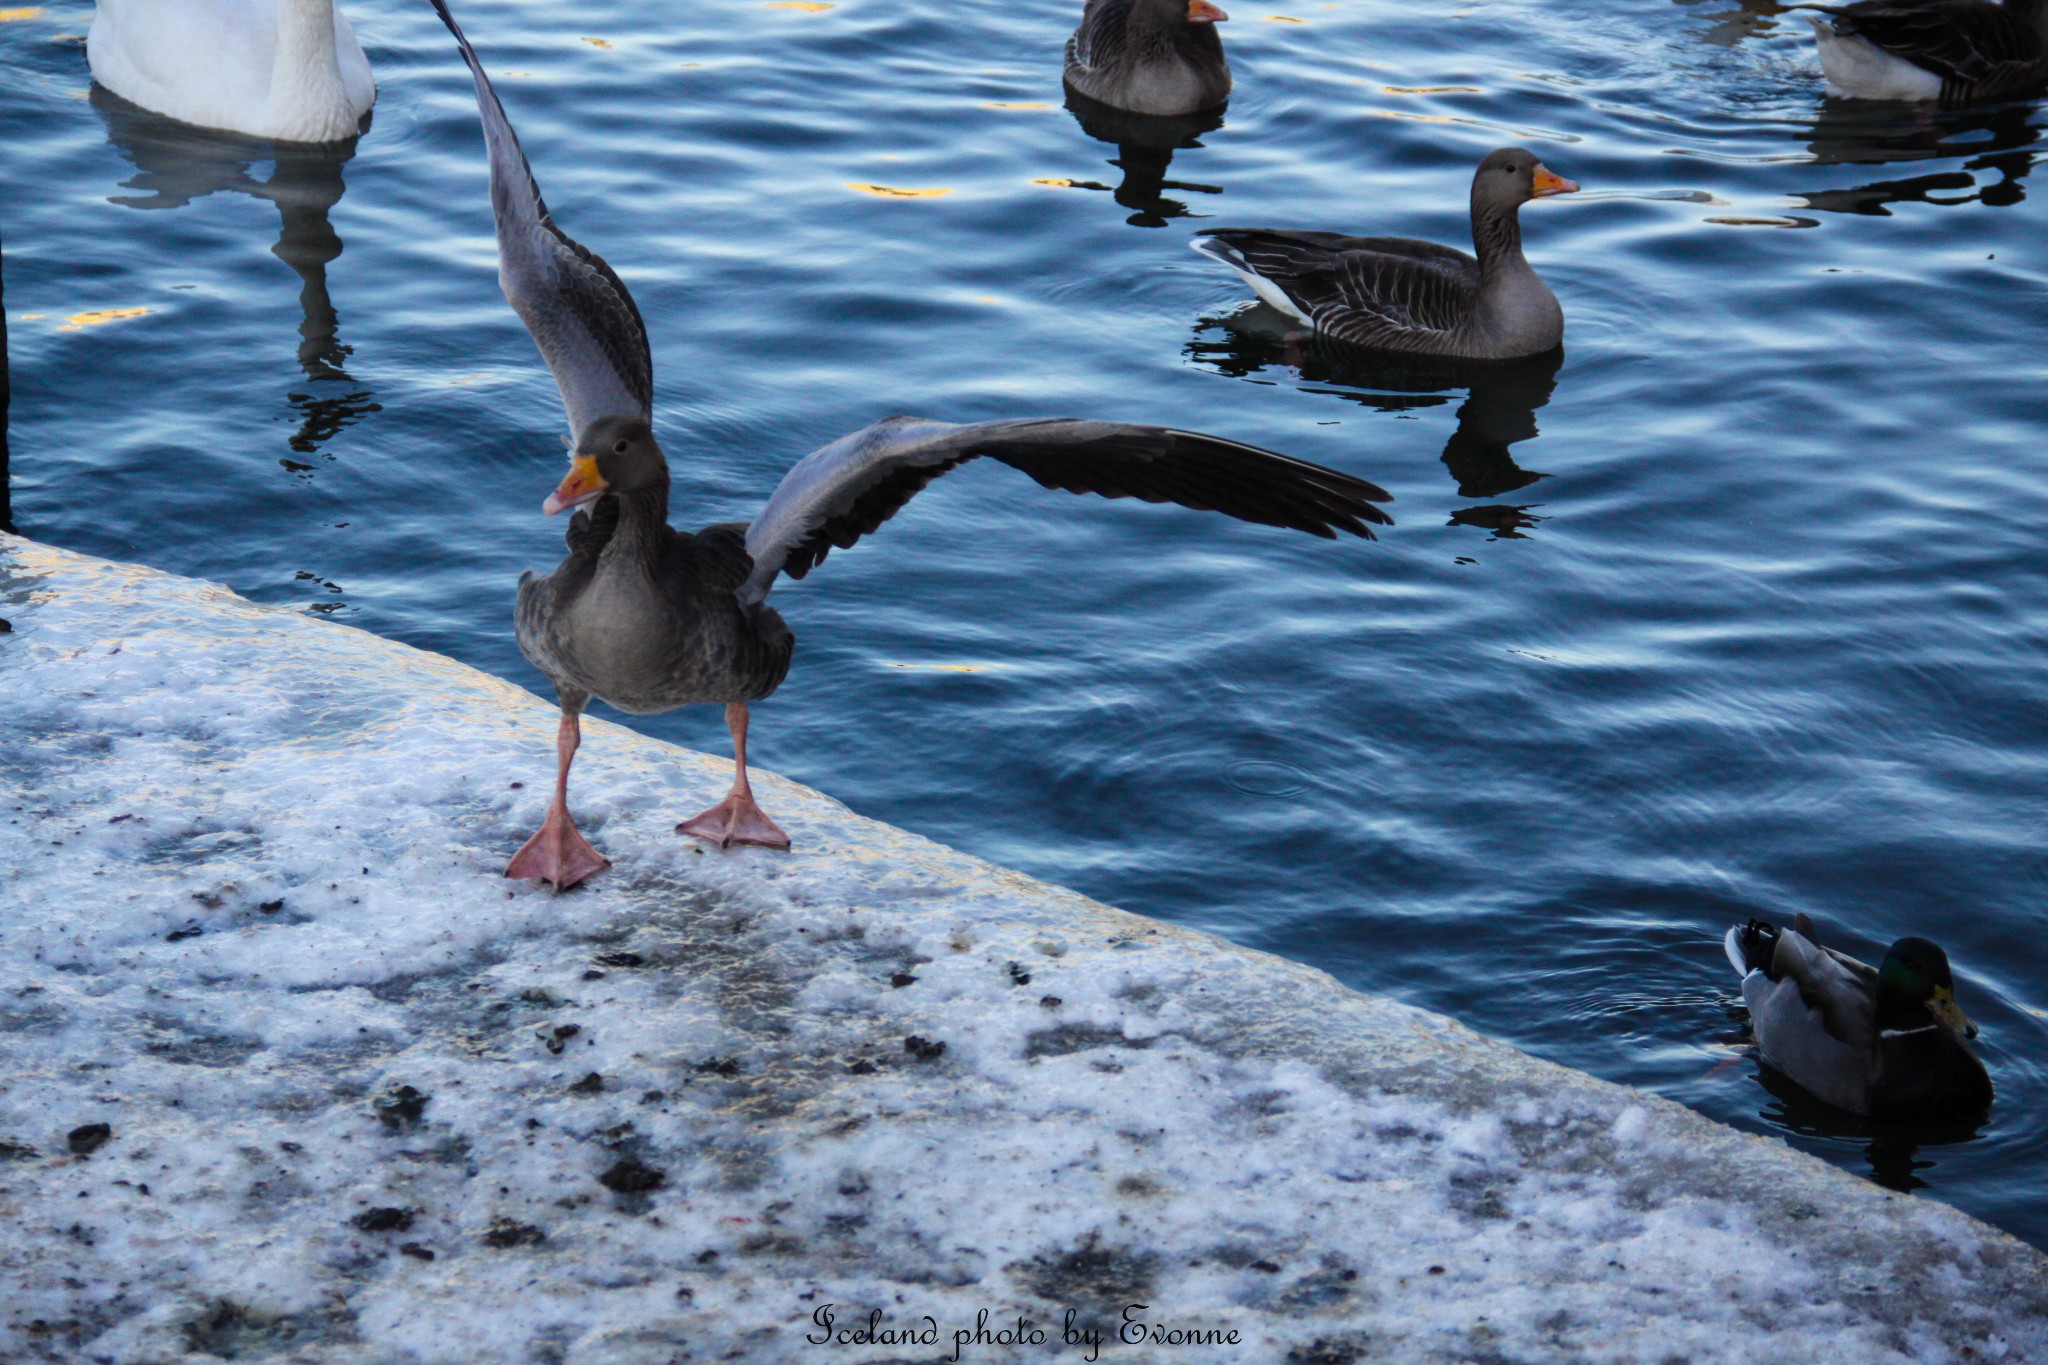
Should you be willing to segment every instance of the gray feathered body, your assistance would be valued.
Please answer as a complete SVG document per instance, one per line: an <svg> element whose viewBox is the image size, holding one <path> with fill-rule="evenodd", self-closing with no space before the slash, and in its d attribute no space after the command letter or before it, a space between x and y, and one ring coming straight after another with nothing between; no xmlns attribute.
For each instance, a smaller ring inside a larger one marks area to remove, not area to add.
<svg viewBox="0 0 2048 1365"><path fill-rule="evenodd" d="M1845 6L1818 4L1805 7L1829 15L1826 21L1809 15L1817 30L1822 65L1833 92L1852 97L1895 99L1935 99L1948 106L2013 99L2038 93L2048 84L2048 4L2036 0L1861 0Z"/></svg>
<svg viewBox="0 0 2048 1365"><path fill-rule="evenodd" d="M1545 353L1562 345L1565 318L1556 297L1524 259L1514 219L1475 221L1475 238L1488 257L1485 263L1465 251L1417 239L1349 236L1328 232L1260 229L1222 229L1197 236L1193 248L1234 268L1266 302L1309 324L1319 336L1363 347L1471 359L1509 359Z"/></svg>
<svg viewBox="0 0 2048 1365"><path fill-rule="evenodd" d="M1231 93L1231 77L1220 39L1212 24L1192 24L1185 21L1185 0L1089 0L1080 23L1065 47L1065 79L1072 88L1096 101L1135 113L1160 116L1186 115L1222 104Z"/></svg>
<svg viewBox="0 0 2048 1365"><path fill-rule="evenodd" d="M1907 1030L1880 1029L1877 1004L1878 970L1852 956L1818 945L1802 915L1797 927L1775 929L1758 921L1729 929L1724 945L1729 960L1742 975L1742 991L1758 1049L1767 1063L1823 1101L1853 1113L1902 1122L1936 1122L1980 1115L1992 1101L1992 1086L1982 1063L1955 1033L1937 1025Z"/></svg>
<svg viewBox="0 0 2048 1365"><path fill-rule="evenodd" d="M645 714L692 704L756 701L774 693L788 670L795 637L775 610L759 603L743 606L734 594L752 569L740 526L715 526L693 535L629 515L622 527L618 497L606 497L590 513L578 512L568 532L569 554L550 576L522 575L515 614L520 651L554 682L566 705L593 694L625 712Z"/></svg>

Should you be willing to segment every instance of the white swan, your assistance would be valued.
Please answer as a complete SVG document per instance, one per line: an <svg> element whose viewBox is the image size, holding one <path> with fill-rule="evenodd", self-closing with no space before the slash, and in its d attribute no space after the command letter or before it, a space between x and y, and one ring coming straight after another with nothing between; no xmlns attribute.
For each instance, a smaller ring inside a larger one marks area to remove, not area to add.
<svg viewBox="0 0 2048 1365"><path fill-rule="evenodd" d="M377 93L369 64L348 22L332 0L100 0L88 35L88 58L93 77L108 90L141 107L192 124L279 140L326 143L355 136Z"/></svg>

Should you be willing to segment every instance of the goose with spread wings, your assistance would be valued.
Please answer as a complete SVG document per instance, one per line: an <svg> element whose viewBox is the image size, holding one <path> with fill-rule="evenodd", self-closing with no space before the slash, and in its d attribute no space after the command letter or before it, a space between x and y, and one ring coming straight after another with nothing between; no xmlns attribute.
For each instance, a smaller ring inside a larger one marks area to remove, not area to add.
<svg viewBox="0 0 2048 1365"><path fill-rule="evenodd" d="M1024 419L963 424L893 416L834 441L791 467L752 523L716 525L691 535L668 527L669 468L651 427L652 373L645 327L623 282L603 260L565 235L549 215L500 103L444 0L434 0L473 73L489 154L503 288L556 377L574 436L569 473L542 506L548 514L572 509L566 557L551 575L521 577L516 615L519 648L555 685L561 706L556 787L544 825L513 858L506 873L571 886L610 865L575 828L567 809L567 776L580 738L578 717L593 695L635 714L722 702L735 747L735 780L727 798L676 828L709 842L787 848L790 841L753 799L745 765L748 704L772 694L786 674L795 638L766 598L778 575L801 578L829 554L879 527L933 479L981 456L1018 468L1046 488L1175 504L1332 538L1340 531L1369 539L1389 494L1365 480L1229 440L1187 431L1107 421Z"/></svg>

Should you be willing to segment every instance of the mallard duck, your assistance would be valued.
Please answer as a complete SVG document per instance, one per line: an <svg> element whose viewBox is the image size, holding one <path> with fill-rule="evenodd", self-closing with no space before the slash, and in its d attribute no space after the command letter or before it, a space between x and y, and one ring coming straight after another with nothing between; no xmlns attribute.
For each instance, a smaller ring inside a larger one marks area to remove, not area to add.
<svg viewBox="0 0 2048 1365"><path fill-rule="evenodd" d="M1927 939L1907 936L1892 944L1878 969L1820 944L1808 918L1801 914L1784 930L1757 919L1727 930L1725 952L1740 975L1757 1047L1767 1063L1822 1100L1850 1112L1893 1121L1927 1123L1967 1119L1983 1114L1993 1100L1993 1087L1984 1066L1964 1041L1978 1032L1956 1003L1951 969L1945 951Z"/></svg>
<svg viewBox="0 0 2048 1365"><path fill-rule="evenodd" d="M1800 8L1822 12L1806 16L1815 29L1820 61L1830 92L1844 97L1960 104L2001 100L2032 94L2048 84L2048 3L2038 0L1861 0L1848 6L1805 5Z"/></svg>
<svg viewBox="0 0 2048 1365"><path fill-rule="evenodd" d="M1491 151L1479 164L1470 189L1471 221L1476 257L1457 249L1415 239L1347 236L1328 232L1257 229L1217 229L1196 234L1191 248L1234 268L1265 302L1302 322L1322 337L1367 347L1470 359L1499 360L1541 354L1561 345L1565 320L1555 297L1522 255L1518 209L1529 200L1577 191L1578 185L1549 171L1533 153L1518 147Z"/></svg>
<svg viewBox="0 0 2048 1365"><path fill-rule="evenodd" d="M1065 81L1074 90L1104 104L1142 115L1178 116L1209 109L1222 104L1231 93L1231 74L1214 24L1227 19L1227 14L1208 0L1087 0L1082 19L1065 47Z"/></svg>
<svg viewBox="0 0 2048 1365"><path fill-rule="evenodd" d="M609 865L575 828L567 807L567 778L580 738L579 715L593 695L636 714L701 703L724 703L735 750L735 779L726 800L677 826L677 831L715 843L788 848L788 836L757 806L746 773L748 706L780 686L794 647L794 635L765 599L779 574L800 579L835 547L847 547L885 522L932 480L983 455L1019 469L1047 488L1178 504L1334 538L1338 531L1369 538L1388 494L1364 480L1211 435L1101 420L1023 419L959 425L895 416L838 439L793 465L751 523L713 526L692 535L669 528L669 466L652 429L652 366L646 331L625 284L602 259L567 236L551 218L491 84L444 1L434 0L473 74L489 155L503 290L533 335L557 382L574 437L569 473L542 505L549 514L572 509L567 556L551 575L522 575L515 618L520 649L554 684L560 704L557 783L545 823L508 864L506 876L541 878L567 888Z"/></svg>
<svg viewBox="0 0 2048 1365"><path fill-rule="evenodd" d="M328 0L99 0L86 45L91 73L102 86L144 109L195 125L283 141L328 142L355 137L377 94L369 64L344 14Z"/></svg>

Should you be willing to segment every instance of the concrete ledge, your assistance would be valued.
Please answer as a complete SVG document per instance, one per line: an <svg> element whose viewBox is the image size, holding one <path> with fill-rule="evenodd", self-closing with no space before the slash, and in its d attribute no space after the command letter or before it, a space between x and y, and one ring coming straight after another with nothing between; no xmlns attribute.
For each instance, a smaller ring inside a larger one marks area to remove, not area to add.
<svg viewBox="0 0 2048 1365"><path fill-rule="evenodd" d="M575 791L577 813L616 868L561 898L497 875L542 810L552 763L552 705L455 662L185 580L1 537L0 861L0 1360L25 1361L885 1361L1089 1359L1063 1327L1110 1329L1094 1357L1116 1361L1939 1361L2048 1359L2048 1257L1942 1204L1891 1194L1775 1143L1487 1041L1447 1019L1345 990L1321 973L1102 906L855 815L820 794L765 776L760 786L798 852L700 853L670 828L724 789L727 762L591 723ZM826 1305L841 1332L869 1318L933 1339L815 1344ZM1125 1345L1113 1333L1126 1312L1201 1338ZM1028 1317L1043 1343L954 1342L985 1311L989 1335Z"/></svg>

